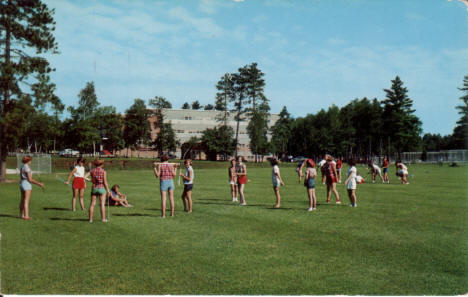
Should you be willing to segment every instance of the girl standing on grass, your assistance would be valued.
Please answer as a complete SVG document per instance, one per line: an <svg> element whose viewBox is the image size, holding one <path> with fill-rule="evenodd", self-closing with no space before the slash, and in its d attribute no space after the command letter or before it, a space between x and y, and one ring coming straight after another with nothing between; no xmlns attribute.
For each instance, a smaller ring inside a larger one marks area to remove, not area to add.
<svg viewBox="0 0 468 297"><path fill-rule="evenodd" d="M20 171L20 179L19 186L21 194L21 200L19 205L20 215L21 219L26 220L31 220L31 217L29 215L29 207L32 191L32 184L35 184L42 188L45 187L43 183L35 181L32 177L32 172L30 168L32 157L30 156L25 156L22 160L23 165Z"/></svg>
<svg viewBox="0 0 468 297"><path fill-rule="evenodd" d="M356 163L354 159L349 159L348 163L350 167L348 170L348 176L344 184L346 185L347 190L350 201L350 206L353 207L357 207L357 199L355 191L356 191L357 183L356 181L357 177L357 171L356 166L355 168Z"/></svg>
<svg viewBox="0 0 468 297"><path fill-rule="evenodd" d="M189 212L187 213L192 213L192 200L191 195L193 187L193 184L194 174L192 166L192 162L190 159L186 159L184 163L186 168L185 174L180 173L180 175L183 179L184 183L184 189L181 197L183 201L184 207L184 211Z"/></svg>
<svg viewBox="0 0 468 297"><path fill-rule="evenodd" d="M316 210L316 206L315 183L315 177L317 176L317 172L315 168L315 163L312 159L308 159L306 163L307 168L306 170L306 174L304 182L304 184L307 188L307 192L309 200L309 206L308 211L312 211Z"/></svg>
<svg viewBox="0 0 468 297"><path fill-rule="evenodd" d="M72 176L74 177L72 185L72 211L76 211L76 201L78 195L79 197L80 205L82 211L86 210L84 204L84 192L86 187L85 178L84 180L85 172L85 166L84 168L85 160L81 157L77 159L76 164L72 171L71 171L65 184L69 184Z"/></svg>
<svg viewBox="0 0 468 297"><path fill-rule="evenodd" d="M97 197L101 198L100 199L100 210L102 222L108 222L105 213L105 205L106 197L110 192L108 185L107 178L107 173L103 168L104 162L103 160L95 159L94 164L95 168L86 174L85 179L91 174L92 180L92 185L93 183L91 194L91 202L89 210L89 222L92 223L93 221L94 209L96 202Z"/></svg>
<svg viewBox="0 0 468 297"><path fill-rule="evenodd" d="M336 163L337 175L338 183L341 183L341 175L342 163L342 159L343 158L339 157Z"/></svg>
<svg viewBox="0 0 468 297"><path fill-rule="evenodd" d="M382 166L383 172L384 173L383 178L384 178L384 182L389 183L389 176L388 172L389 166L389 162L387 158L385 156L383 162Z"/></svg>
<svg viewBox="0 0 468 297"><path fill-rule="evenodd" d="M232 202L237 202L238 200L238 187L237 183L236 166L236 161L237 160L233 159L231 161L231 168L230 166L228 170L229 178L229 182L231 190Z"/></svg>
<svg viewBox="0 0 468 297"><path fill-rule="evenodd" d="M240 203L239 205L243 206L247 205L244 194L244 190L247 180L247 171L246 166L243 162L243 160L242 156L237 156L236 173L238 186L238 190L240 198Z"/></svg>
<svg viewBox="0 0 468 297"><path fill-rule="evenodd" d="M170 205L171 211L171 217L175 216L174 215L174 184L173 179L176 175L176 164L172 164L168 163L169 158L168 155L163 155L161 158L161 163L154 162L154 173L156 177L160 179L161 206L161 217L164 218L166 217L165 212L166 214L166 198L168 192L169 194Z"/></svg>
<svg viewBox="0 0 468 297"><path fill-rule="evenodd" d="M270 161L273 168L272 171L272 178L273 188L276 198L277 201L273 208L278 208L280 207L281 199L279 189L280 185L284 186L285 184L282 179L280 175L280 170L278 166L278 162L276 158L272 158Z"/></svg>
<svg viewBox="0 0 468 297"><path fill-rule="evenodd" d="M327 191L327 203L331 202L330 201L331 194L332 190L336 198L336 204L340 204L341 202L336 187L337 177L336 166L333 160L333 156L327 155L327 160L324 166L323 166L326 179Z"/></svg>

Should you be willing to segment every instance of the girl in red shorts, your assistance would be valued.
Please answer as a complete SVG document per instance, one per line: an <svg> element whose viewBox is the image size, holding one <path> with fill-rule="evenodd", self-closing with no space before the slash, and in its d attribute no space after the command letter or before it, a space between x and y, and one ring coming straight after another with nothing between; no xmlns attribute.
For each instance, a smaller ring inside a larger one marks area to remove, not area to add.
<svg viewBox="0 0 468 297"><path fill-rule="evenodd" d="M339 196L339 195L336 189L337 175L336 166L334 162L333 161L333 157L329 155L327 155L327 160L324 166L324 171L326 179L327 191L327 203L331 202L330 201L331 194L332 190L336 198L336 204L340 204L341 202Z"/></svg>
<svg viewBox="0 0 468 297"><path fill-rule="evenodd" d="M86 187L85 178L84 180L85 172L85 167L84 169L85 160L81 157L77 159L76 164L73 170L71 171L65 184L69 184L72 176L74 177L72 185L72 211L76 211L76 199L79 194L81 210L86 210L84 206L84 192Z"/></svg>
<svg viewBox="0 0 468 297"><path fill-rule="evenodd" d="M245 185L247 181L247 173L246 166L243 162L243 158L240 156L237 157L236 172L237 180L238 184L238 188L240 199L240 205L247 205L244 194L244 191Z"/></svg>

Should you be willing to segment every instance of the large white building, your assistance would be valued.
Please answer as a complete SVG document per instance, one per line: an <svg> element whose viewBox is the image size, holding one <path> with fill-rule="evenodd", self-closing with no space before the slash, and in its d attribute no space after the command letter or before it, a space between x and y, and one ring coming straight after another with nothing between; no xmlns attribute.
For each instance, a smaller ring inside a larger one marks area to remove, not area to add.
<svg viewBox="0 0 468 297"><path fill-rule="evenodd" d="M202 132L208 128L213 128L222 124L218 119L224 114L222 111L210 110L173 109L163 109L164 121L170 123L176 135L176 138L181 145L186 142L192 137L196 137L201 138ZM254 157L250 151L249 146L250 139L247 131L248 119L240 122L239 128L238 147L239 155L241 155L248 159L253 159ZM237 123L234 118L234 114L231 112L227 124L230 126L236 131ZM268 127L273 126L279 118L279 114L271 114L268 123ZM181 157L181 151L179 146L176 152L177 157ZM152 138L157 136L157 131L152 130ZM272 136L268 133L268 140Z"/></svg>

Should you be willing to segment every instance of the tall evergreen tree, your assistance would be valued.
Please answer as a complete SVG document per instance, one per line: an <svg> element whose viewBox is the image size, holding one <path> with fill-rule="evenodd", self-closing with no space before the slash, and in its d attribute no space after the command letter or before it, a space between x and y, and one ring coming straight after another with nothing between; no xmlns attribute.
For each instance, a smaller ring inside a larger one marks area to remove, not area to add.
<svg viewBox="0 0 468 297"><path fill-rule="evenodd" d="M2 51L0 58L1 67L0 74L0 183L6 180L6 161L9 147L14 147L21 135L16 134L17 130L16 115L21 114L21 110L27 108L27 102L31 102L35 107L45 104L51 104L58 109L63 108L59 98L54 95L55 85L50 82L49 74L53 71L48 62L42 55L46 53L57 53L57 44L53 35L55 24L53 17L54 11L49 9L42 1L12 0L2 0L0 4L0 51Z"/></svg>
<svg viewBox="0 0 468 297"><path fill-rule="evenodd" d="M251 101L247 93L247 82L249 78L245 69L247 67L242 67L244 68L240 68L238 73L231 74L231 78L233 82L233 92L230 102L233 102L233 108L232 110L235 114L234 119L236 120L235 143L235 154L237 157L238 151L238 140L239 134L240 122L246 120L246 114L249 110L249 105Z"/></svg>
<svg viewBox="0 0 468 297"><path fill-rule="evenodd" d="M420 136L422 131L421 126L421 122L418 117L414 113L415 109L412 109L413 101L407 96L408 88L403 87L403 83L398 76L392 81L391 89L383 89L386 93L386 98L380 102L383 106L383 130L387 139L387 150L391 150L396 151L398 155L399 160L403 151L410 151L417 148L419 144Z"/></svg>
<svg viewBox="0 0 468 297"><path fill-rule="evenodd" d="M129 148L137 149L141 145L145 145L149 143L151 139L149 131L150 129L150 124L148 120L149 112L144 101L140 99L135 99L133 105L126 111L124 121L124 127L123 136L127 149L127 153Z"/></svg>
<svg viewBox="0 0 468 297"><path fill-rule="evenodd" d="M234 86L234 82L231 74L227 73L217 82L216 88L218 91L216 94L215 106L215 110L224 112L218 117L218 121L219 121L226 125L229 117L229 110L228 103L234 100L235 96Z"/></svg>
<svg viewBox="0 0 468 297"><path fill-rule="evenodd" d="M159 131L156 137L152 143L160 155L167 151L175 151L178 144L176 138L175 133L170 123L165 122L164 115L164 108L171 108L170 102L162 97L154 97L156 98L149 101L149 105L154 108L153 112L152 114L156 117L155 128Z"/></svg>
<svg viewBox="0 0 468 297"><path fill-rule="evenodd" d="M278 119L271 129L272 137L271 141L273 153L279 157L283 157L285 155L289 152L288 143L291 136L291 130L292 120L290 115L287 110L286 106L283 106Z"/></svg>
<svg viewBox="0 0 468 297"><path fill-rule="evenodd" d="M458 89L466 93L459 99L462 100L462 104L456 107L458 110L461 117L457 122L457 126L454 128L451 140L450 146L455 149L468 149L468 75L465 75L463 83L463 87Z"/></svg>

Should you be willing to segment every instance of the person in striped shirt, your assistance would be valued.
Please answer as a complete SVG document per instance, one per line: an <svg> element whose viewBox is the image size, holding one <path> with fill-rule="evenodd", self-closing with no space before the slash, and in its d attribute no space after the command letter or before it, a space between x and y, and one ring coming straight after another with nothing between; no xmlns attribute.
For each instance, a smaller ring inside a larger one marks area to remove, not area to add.
<svg viewBox="0 0 468 297"><path fill-rule="evenodd" d="M163 155L161 158L161 163L157 162L153 163L154 168L153 169L155 177L160 179L161 206L161 213L162 211L161 217L164 218L166 217L166 197L169 193L170 206L171 210L171 216L174 216L174 184L173 180L176 175L176 172L178 164L170 163L168 162L169 158L168 155Z"/></svg>

